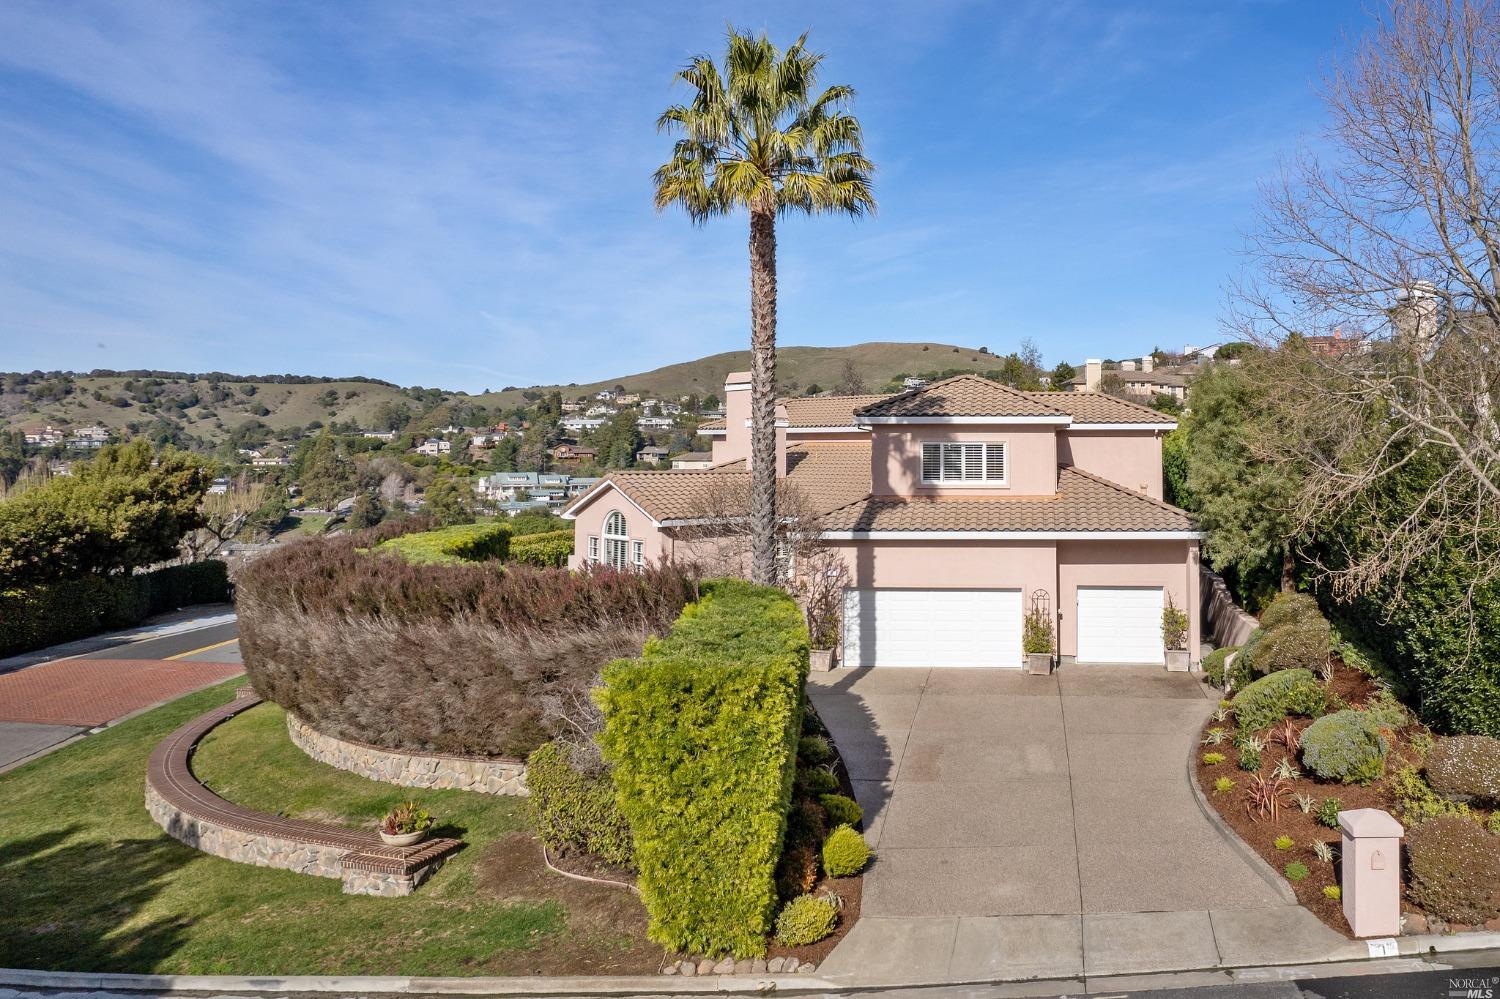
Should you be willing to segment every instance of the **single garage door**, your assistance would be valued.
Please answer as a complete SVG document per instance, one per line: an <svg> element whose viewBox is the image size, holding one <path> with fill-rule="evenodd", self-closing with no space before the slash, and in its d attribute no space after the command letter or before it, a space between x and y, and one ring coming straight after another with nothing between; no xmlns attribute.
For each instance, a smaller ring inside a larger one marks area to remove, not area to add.
<svg viewBox="0 0 1500 999"><path fill-rule="evenodd" d="M1161 587L1079 587L1077 591L1077 661L1081 663L1126 663L1159 664L1164 663L1162 631L1163 591Z"/></svg>
<svg viewBox="0 0 1500 999"><path fill-rule="evenodd" d="M912 667L1018 667L1022 664L1021 641L1021 590L954 590L852 589L845 592L844 637L844 663L853 666Z"/></svg>

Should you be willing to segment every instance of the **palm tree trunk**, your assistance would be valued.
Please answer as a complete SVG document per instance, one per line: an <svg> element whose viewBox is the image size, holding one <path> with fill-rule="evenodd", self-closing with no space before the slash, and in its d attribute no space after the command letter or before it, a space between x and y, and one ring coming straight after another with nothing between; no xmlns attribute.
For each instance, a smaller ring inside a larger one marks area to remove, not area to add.
<svg viewBox="0 0 1500 999"><path fill-rule="evenodd" d="M751 269L751 402L752 426L750 455L751 475L750 517L751 521L751 577L753 582L764 585L776 584L776 455L775 451L776 359L776 313L777 309L775 212L773 207L764 203L751 205L749 246Z"/></svg>

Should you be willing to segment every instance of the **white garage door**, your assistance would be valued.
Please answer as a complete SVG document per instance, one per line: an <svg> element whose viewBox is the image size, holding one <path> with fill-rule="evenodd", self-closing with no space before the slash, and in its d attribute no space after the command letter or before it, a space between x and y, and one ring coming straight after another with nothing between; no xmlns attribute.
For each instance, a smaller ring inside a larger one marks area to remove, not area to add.
<svg viewBox="0 0 1500 999"><path fill-rule="evenodd" d="M869 589L845 591L844 662L851 666L916 667L1019 667L1021 663L1021 592L1017 590L921 590Z"/></svg>
<svg viewBox="0 0 1500 999"><path fill-rule="evenodd" d="M1162 631L1163 591L1160 587L1079 587L1077 591L1077 661L1081 663L1127 663L1160 664L1164 663Z"/></svg>

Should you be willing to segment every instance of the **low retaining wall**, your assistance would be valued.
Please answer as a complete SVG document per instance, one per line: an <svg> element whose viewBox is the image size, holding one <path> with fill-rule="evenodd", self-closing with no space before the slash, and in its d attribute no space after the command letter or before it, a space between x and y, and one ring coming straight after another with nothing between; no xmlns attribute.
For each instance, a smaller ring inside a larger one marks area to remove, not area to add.
<svg viewBox="0 0 1500 999"><path fill-rule="evenodd" d="M342 880L344 893L389 896L409 895L439 868L447 856L461 845L456 839L432 838L411 847L387 847L376 833L292 819L251 811L219 797L199 782L191 770L189 759L199 741L216 726L261 702L258 696L243 696L184 725L156 746L148 763L145 794L146 810L168 835L200 851L232 861Z"/></svg>
<svg viewBox="0 0 1500 999"><path fill-rule="evenodd" d="M1208 569L1200 567L1200 588L1204 629L1216 648L1242 646L1259 624L1255 618L1236 605L1223 579Z"/></svg>
<svg viewBox="0 0 1500 999"><path fill-rule="evenodd" d="M370 779L403 786L431 789L454 789L501 795L526 795L524 760L467 757L447 754L418 755L404 753L364 743L342 740L321 733L288 711L287 718L289 735L293 743L314 760Z"/></svg>

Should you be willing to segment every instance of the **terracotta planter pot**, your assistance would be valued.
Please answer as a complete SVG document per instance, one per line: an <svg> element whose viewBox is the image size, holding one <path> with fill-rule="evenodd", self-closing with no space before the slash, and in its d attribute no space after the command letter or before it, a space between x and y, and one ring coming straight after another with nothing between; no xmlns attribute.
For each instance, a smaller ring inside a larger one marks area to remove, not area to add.
<svg viewBox="0 0 1500 999"><path fill-rule="evenodd" d="M809 662L810 670L820 672L830 671L834 668L835 652L831 649L812 649L809 654Z"/></svg>
<svg viewBox="0 0 1500 999"><path fill-rule="evenodd" d="M1028 653L1026 657L1026 668L1029 675L1048 675L1053 669L1053 657L1051 653Z"/></svg>
<svg viewBox="0 0 1500 999"><path fill-rule="evenodd" d="M1169 671L1178 672L1187 672L1189 668L1188 650L1166 650L1166 666Z"/></svg>
<svg viewBox="0 0 1500 999"><path fill-rule="evenodd" d="M390 834L380 831L380 837L387 846L398 847L408 847L414 845L424 839L427 834L426 830L402 834Z"/></svg>

